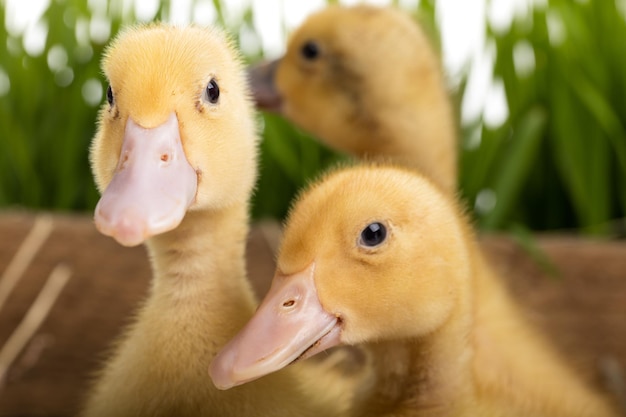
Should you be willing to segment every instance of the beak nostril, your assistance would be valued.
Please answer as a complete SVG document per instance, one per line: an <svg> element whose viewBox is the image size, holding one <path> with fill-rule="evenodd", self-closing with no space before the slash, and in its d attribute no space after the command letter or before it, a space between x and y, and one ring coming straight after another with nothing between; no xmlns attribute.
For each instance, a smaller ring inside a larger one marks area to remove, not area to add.
<svg viewBox="0 0 626 417"><path fill-rule="evenodd" d="M125 152L118 163L118 165L117 169L120 170L124 169L128 163L129 159L129 155L128 152Z"/></svg>
<svg viewBox="0 0 626 417"><path fill-rule="evenodd" d="M287 308L295 305L295 300L291 299L289 300L288 300L283 303L283 307Z"/></svg>

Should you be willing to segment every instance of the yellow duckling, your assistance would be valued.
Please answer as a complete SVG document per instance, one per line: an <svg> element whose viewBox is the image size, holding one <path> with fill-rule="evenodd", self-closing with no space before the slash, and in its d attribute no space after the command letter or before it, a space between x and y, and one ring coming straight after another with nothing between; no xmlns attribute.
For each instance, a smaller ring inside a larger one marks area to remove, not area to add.
<svg viewBox="0 0 626 417"><path fill-rule="evenodd" d="M407 169L382 166L363 166L332 173L302 196L293 208L286 226L272 288L252 319L213 361L210 371L217 386L227 388L250 381L336 345L362 345L370 352L374 369L372 377L361 385L352 408L351 416L445 416L594 417L615 415L604 400L587 388L528 324L484 259L465 215L450 196L424 177Z"/></svg>
<svg viewBox="0 0 626 417"><path fill-rule="evenodd" d="M218 391L205 371L217 352L254 313L256 302L245 275L244 252L248 228L248 206L256 175L257 132L241 59L225 36L217 30L195 27L180 28L163 25L152 25L124 31L108 48L102 68L110 83L91 151L93 172L102 196L95 213L96 224L100 231L129 246L147 241L153 272L153 282L147 299L114 349L86 403L83 415L87 417L160 416L335 416L338 405L325 403L323 391L317 398L295 372L290 371L231 392Z"/></svg>
<svg viewBox="0 0 626 417"><path fill-rule="evenodd" d="M457 177L457 151L456 126L439 59L419 26L407 15L395 9L362 5L353 7L332 6L310 16L295 32L289 41L285 55L276 61L261 64L251 69L250 76L254 97L259 107L278 112L296 124L317 136L332 148L360 157L382 157L404 165L418 168L437 183L448 190L456 191Z"/></svg>

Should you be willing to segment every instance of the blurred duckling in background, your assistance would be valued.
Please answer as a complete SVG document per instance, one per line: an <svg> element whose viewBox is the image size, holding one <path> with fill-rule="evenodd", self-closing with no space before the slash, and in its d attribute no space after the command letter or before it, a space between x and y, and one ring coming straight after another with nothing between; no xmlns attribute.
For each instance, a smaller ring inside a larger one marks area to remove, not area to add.
<svg viewBox="0 0 626 417"><path fill-rule="evenodd" d="M453 199L428 179L409 169L375 165L335 171L300 197L290 213L277 262L277 270L271 289L251 321L218 355L211 365L210 373L217 385L225 389L250 381L336 345L362 345L371 353L374 371L357 391L351 416L444 416L595 417L616 415L600 396L588 389L529 325L483 257L466 216Z"/></svg>
<svg viewBox="0 0 626 417"><path fill-rule="evenodd" d="M418 168L445 189L456 191L457 179L457 152L456 123L447 92L440 61L422 30L409 16L399 10L362 5L353 7L332 6L310 16L290 38L285 55L276 61L259 64L250 70L251 87L257 104L260 108L277 112L314 135L333 148L359 157L391 159L400 164Z"/></svg>
<svg viewBox="0 0 626 417"><path fill-rule="evenodd" d="M180 28L163 25L152 25L126 30L109 45L102 68L110 83L91 150L91 159L94 176L102 197L96 209L95 220L98 229L124 245L133 246L146 241L153 270L153 281L147 298L137 313L134 321L114 347L111 357L105 365L86 404L83 415L87 417L160 416L334 416L340 402L333 398L332 404L323 402L329 383L325 379L323 390L314 391L312 386L305 387L294 369L240 389L225 392L217 390L208 376L206 369L217 352L252 316L257 304L245 275L244 252L248 229L249 201L256 177L257 130L241 59L225 36L217 30L197 27Z"/></svg>

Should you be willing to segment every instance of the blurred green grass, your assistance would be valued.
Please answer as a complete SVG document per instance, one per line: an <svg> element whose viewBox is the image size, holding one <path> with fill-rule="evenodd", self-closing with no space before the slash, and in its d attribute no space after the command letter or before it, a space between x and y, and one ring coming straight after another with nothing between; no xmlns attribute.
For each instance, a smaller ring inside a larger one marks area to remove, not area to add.
<svg viewBox="0 0 626 417"><path fill-rule="evenodd" d="M501 32L486 24L487 41L495 51L494 79L503 83L510 115L501 126L492 127L480 117L460 126L460 193L474 213L478 227L487 230L567 230L596 235L617 235L626 215L626 22L617 0L589 1L548 0L545 5L516 18L508 31ZM22 34L10 34L4 24L0 30L0 207L22 207L70 211L91 211L98 200L87 161L88 146L94 131L98 99L106 87L98 66L104 45L89 36L88 27L95 15L88 0L52 1L43 16L49 31L42 54L31 56L24 50ZM317 173L342 158L276 115L264 114L259 116L264 127L261 148L260 176L253 202L253 218L283 218L295 193ZM216 24L224 26L239 42L242 32L254 37L253 10L247 10L239 21L226 20L220 0L210 0L217 13ZM110 24L110 37L122 26L137 21L133 11L123 8L121 0L111 0L102 19ZM422 0L414 12L438 45L437 10L434 0ZM469 72L469 66L452 94L459 113ZM161 2L156 18L168 21L169 2ZM250 63L263 58L260 51L245 57ZM0 0L0 20L6 22L4 0Z"/></svg>

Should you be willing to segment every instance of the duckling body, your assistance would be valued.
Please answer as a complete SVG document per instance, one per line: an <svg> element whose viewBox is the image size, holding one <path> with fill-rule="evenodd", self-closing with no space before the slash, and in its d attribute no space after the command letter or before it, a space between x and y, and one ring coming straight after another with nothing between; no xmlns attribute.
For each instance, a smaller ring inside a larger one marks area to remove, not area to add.
<svg viewBox="0 0 626 417"><path fill-rule="evenodd" d="M280 113L333 148L361 158L381 158L419 169L444 188L455 191L457 182L457 151L456 126L439 60L425 35L410 17L395 9L361 5L352 7L331 6L309 17L295 32L289 41L285 55L278 60L253 67L250 74L254 96L259 107Z"/></svg>
<svg viewBox="0 0 626 417"><path fill-rule="evenodd" d="M216 353L252 315L256 302L245 275L244 252L248 229L248 205L256 174L256 129L240 60L225 37L218 31L196 27L179 28L162 25L152 25L124 31L109 48L104 63L104 72L111 83L91 151L91 158L95 179L103 195L96 211L96 226L128 247L147 241L154 279L149 294L134 320L115 346L86 403L83 415L87 417L108 416L302 416L337 415L336 406L323 401L326 394L315 395L294 370L231 392L218 391L205 371Z"/></svg>
<svg viewBox="0 0 626 417"><path fill-rule="evenodd" d="M553 416L616 416L600 396L588 389L529 325L483 257L467 219L448 194L417 173L405 169L382 166L364 166L351 168L331 174L301 197L290 212L277 262L277 271L270 291L250 322L218 355L211 368L212 377L221 387L235 386L337 345L360 345L368 350L374 371L357 392L350 416ZM258 340L259 334L270 335Z"/></svg>

